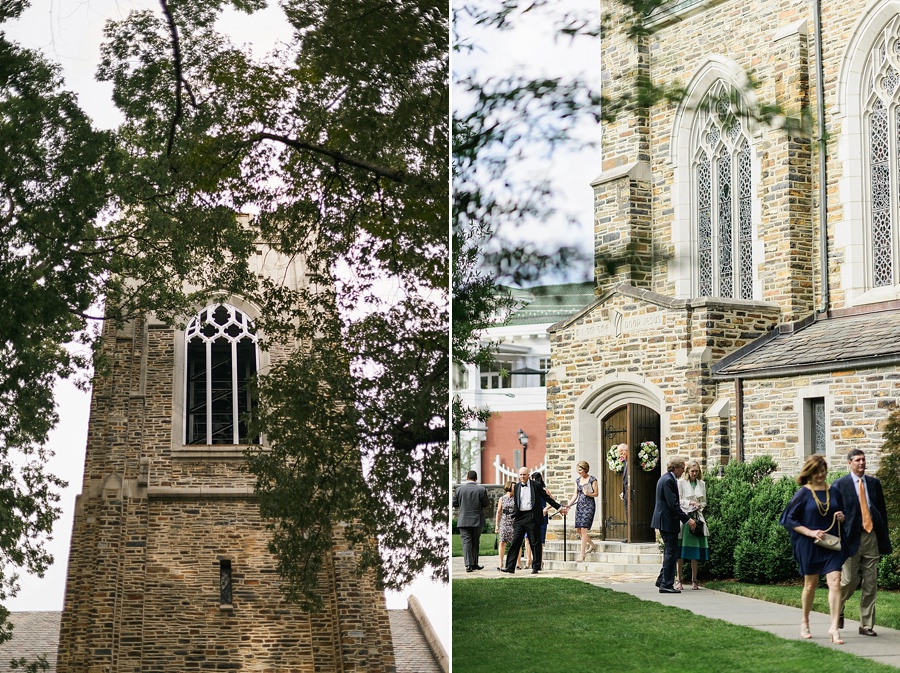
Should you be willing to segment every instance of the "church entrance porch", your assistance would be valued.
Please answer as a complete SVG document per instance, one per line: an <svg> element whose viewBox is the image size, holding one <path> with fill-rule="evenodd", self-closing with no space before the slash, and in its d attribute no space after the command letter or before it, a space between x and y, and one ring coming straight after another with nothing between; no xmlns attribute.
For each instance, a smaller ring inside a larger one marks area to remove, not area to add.
<svg viewBox="0 0 900 673"><path fill-rule="evenodd" d="M660 461L651 471L644 471L637 455L642 442L650 441L660 447L660 417L656 411L640 404L626 403L601 418L601 489L602 535L604 540L619 540L627 542L651 542L655 540L655 534L650 524L655 503L655 487L661 473ZM617 472L610 468L609 455L610 449L622 444L629 446L623 471Z"/></svg>

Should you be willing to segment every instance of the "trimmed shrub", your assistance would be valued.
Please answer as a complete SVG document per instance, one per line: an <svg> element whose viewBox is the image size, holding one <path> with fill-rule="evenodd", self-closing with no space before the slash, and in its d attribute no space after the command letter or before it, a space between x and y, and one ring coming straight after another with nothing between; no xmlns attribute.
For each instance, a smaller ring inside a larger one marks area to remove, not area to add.
<svg viewBox="0 0 900 673"><path fill-rule="evenodd" d="M707 488L707 504L705 515L710 531L710 559L704 569L714 578L731 578L735 576L735 552L740 540L742 526L750 519L751 504L756 486L763 481L771 481L770 476L778 466L770 456L759 456L749 463L730 463L726 466L722 477L712 477L706 480Z"/></svg>
<svg viewBox="0 0 900 673"><path fill-rule="evenodd" d="M781 514L797 488L796 482L787 477L783 477L776 482L770 479L762 479L754 489L747 518L740 527L740 539L734 551L734 577L740 581L762 584L780 582L796 576L798 571L792 555L792 548L788 531L778 523Z"/></svg>
<svg viewBox="0 0 900 673"><path fill-rule="evenodd" d="M891 540L895 553L900 552L900 409L895 409L890 414L885 425L883 445L881 449L879 468L876 474L882 485L885 499Z"/></svg>
<svg viewBox="0 0 900 673"><path fill-rule="evenodd" d="M878 588L880 589L896 591L900 589L900 554L896 551L891 554L881 558L878 569Z"/></svg>

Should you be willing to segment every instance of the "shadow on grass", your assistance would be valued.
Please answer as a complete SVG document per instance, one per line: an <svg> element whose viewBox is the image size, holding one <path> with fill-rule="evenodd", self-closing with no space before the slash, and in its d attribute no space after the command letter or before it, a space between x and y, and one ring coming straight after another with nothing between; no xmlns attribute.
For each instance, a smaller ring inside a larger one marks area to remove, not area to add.
<svg viewBox="0 0 900 673"><path fill-rule="evenodd" d="M575 580L551 578L531 579L504 578L487 580L454 580L452 585L453 673L493 673L509 669L521 673L565 673L583 671L609 672L728 673L895 672L895 668L802 641L788 641L765 632L699 616L687 610L657 604Z"/></svg>

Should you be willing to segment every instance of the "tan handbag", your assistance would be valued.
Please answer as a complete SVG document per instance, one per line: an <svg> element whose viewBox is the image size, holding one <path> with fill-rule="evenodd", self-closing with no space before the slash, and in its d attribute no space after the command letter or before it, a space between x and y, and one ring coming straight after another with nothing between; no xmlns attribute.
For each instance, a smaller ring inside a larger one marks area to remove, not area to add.
<svg viewBox="0 0 900 673"><path fill-rule="evenodd" d="M823 539L814 538L814 544L830 551L841 552L840 523L834 515L832 524L826 531ZM836 523L838 527L838 534L834 535L827 532L833 528Z"/></svg>

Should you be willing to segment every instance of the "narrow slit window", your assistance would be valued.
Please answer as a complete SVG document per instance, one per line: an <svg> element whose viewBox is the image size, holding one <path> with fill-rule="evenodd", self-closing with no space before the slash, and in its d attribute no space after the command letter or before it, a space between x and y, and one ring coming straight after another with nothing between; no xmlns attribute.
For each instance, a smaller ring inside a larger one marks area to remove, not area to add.
<svg viewBox="0 0 900 673"><path fill-rule="evenodd" d="M230 560L220 560L220 605L231 605L233 596L232 567Z"/></svg>

